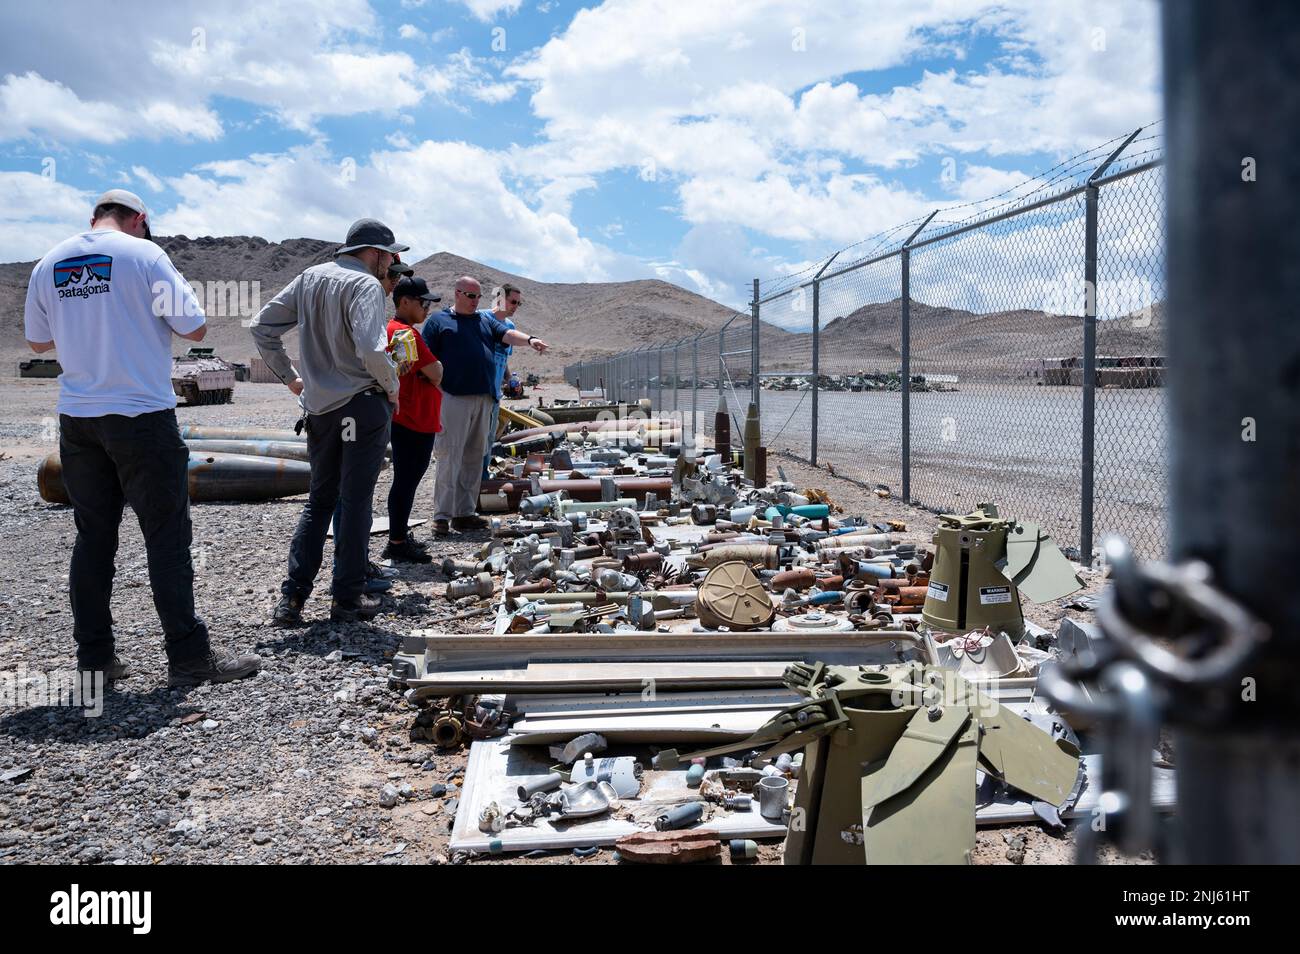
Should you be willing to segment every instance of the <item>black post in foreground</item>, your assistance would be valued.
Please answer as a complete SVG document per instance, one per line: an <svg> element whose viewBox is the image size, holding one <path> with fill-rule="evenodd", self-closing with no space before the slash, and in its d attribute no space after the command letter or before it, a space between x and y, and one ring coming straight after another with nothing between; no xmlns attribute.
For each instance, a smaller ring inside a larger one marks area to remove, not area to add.
<svg viewBox="0 0 1300 954"><path fill-rule="evenodd" d="M1166 316L1171 423L1172 559L1205 561L1220 592L1263 624L1262 645L1238 671L1214 684L1173 689L1175 703L1204 703L1210 723L1198 726L1196 712L1175 713L1180 860L1202 863L1297 863L1300 859L1300 623L1300 281L1300 29L1300 6L1283 0L1228 4L1202 0L1163 5L1168 167L1168 263L1170 292Z"/></svg>
<svg viewBox="0 0 1300 954"><path fill-rule="evenodd" d="M1112 537L1102 543L1112 582L1097 609L1103 637L1090 652L1040 674L1040 689L1065 709L1097 720L1104 743L1098 806L1078 830L1081 860L1093 860L1096 841L1105 838L1131 854L1155 846L1166 861L1211 864L1300 862L1300 645L1300 320L1300 94L1292 80L1300 66L1300 6L1281 0L1225 5L1209 0L1190 0L1164 5L1168 194L1168 300L1165 304L1171 443L1171 562L1137 566L1126 544ZM1152 754L1162 725L1171 729L1177 777L1177 810L1169 826L1158 826L1151 810ZM1078 682L1092 685L1092 697L1079 691Z"/></svg>

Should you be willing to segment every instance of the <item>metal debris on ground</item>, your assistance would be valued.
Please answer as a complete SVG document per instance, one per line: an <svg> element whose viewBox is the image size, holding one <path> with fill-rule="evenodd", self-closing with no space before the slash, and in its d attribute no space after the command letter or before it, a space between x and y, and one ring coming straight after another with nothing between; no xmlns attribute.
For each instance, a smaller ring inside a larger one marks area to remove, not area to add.
<svg viewBox="0 0 1300 954"><path fill-rule="evenodd" d="M445 745L470 744L469 769L452 833L452 851L515 852L616 846L625 861L688 861L719 856L723 839L753 858L755 840L785 839L785 862L968 862L977 825L1035 822L1054 827L1096 805L1099 756L1083 751L1070 723L1087 714L1056 711L1036 689L1038 674L1091 646L1090 629L1066 618L1058 634L1025 623L1020 600L1060 601L1082 586L1079 573L1036 522L1002 518L990 503L965 516L943 515L929 547L903 539L907 523L885 514L846 514L823 490L767 478L755 464L759 428L749 420L742 448L732 447L729 414L720 413L715 446L685 442L680 421L652 416L648 407L574 403L517 410L505 415L479 508L492 515L490 538L471 559L443 561L448 599L490 599L497 618L491 635L413 632L394 657L391 678L421 710L411 736ZM1155 768L1154 805L1172 802L1172 769ZM705 748L681 762L676 748Z"/></svg>

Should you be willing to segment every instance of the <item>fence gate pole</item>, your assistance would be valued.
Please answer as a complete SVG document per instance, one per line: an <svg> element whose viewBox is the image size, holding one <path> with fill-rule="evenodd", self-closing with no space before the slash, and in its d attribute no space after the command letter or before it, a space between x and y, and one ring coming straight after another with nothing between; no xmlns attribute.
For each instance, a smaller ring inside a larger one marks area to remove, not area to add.
<svg viewBox="0 0 1300 954"><path fill-rule="evenodd" d="M901 411L900 416L901 440L901 478L903 499L910 503L912 499L910 483L910 294L910 249L904 247L900 254L901 279L900 314L901 355L900 380Z"/></svg>
<svg viewBox="0 0 1300 954"><path fill-rule="evenodd" d="M819 381L820 289L820 278L841 253L837 251L831 255L814 276L812 281L813 293L813 314L812 371L813 375L812 392L810 463L816 467L818 458Z"/></svg>
<svg viewBox="0 0 1300 954"><path fill-rule="evenodd" d="M910 483L910 427L911 423L910 402L911 395L910 336L910 245L938 212L931 212L902 245L900 256L901 277L900 282L900 302L901 366L900 370L901 422L901 478L903 499L910 503L912 499Z"/></svg>
<svg viewBox="0 0 1300 954"><path fill-rule="evenodd" d="M812 372L810 454L810 463L815 467L818 462L819 369L819 302L820 280L815 278L812 284L813 291L812 304Z"/></svg>
<svg viewBox="0 0 1300 954"><path fill-rule="evenodd" d="M1140 128L1129 135L1089 177L1085 190L1085 239L1083 381L1081 471L1080 560L1085 565L1091 565L1093 545L1096 357L1096 341L1098 294L1097 283L1098 209L1099 189L1096 181L1140 132Z"/></svg>
<svg viewBox="0 0 1300 954"><path fill-rule="evenodd" d="M759 391L760 349L760 307L759 303L760 287L760 280L755 278L753 282L751 326L751 401L761 413Z"/></svg>
<svg viewBox="0 0 1300 954"><path fill-rule="evenodd" d="M1168 156L1168 301L1165 325L1170 436L1171 551L1174 560L1200 559L1210 565L1216 590L1264 622L1270 635L1247 665L1211 686L1206 680L1181 693L1189 713L1203 714L1218 703L1224 711L1217 723L1191 719L1176 727L1173 742L1178 764L1177 813L1186 862L1194 864L1296 864L1300 859L1300 818L1291 807L1300 800L1300 583L1300 451L1300 391L1296 388L1300 327L1293 317L1300 294L1299 193L1295 187L1300 151L1300 105L1280 64L1293 62L1300 8L1283 2L1251 4L1246 17L1234 6L1203 3L1166 5L1162 11ZM1235 316L1225 334L1224 317Z"/></svg>
<svg viewBox="0 0 1300 954"><path fill-rule="evenodd" d="M657 362L656 413L662 413L663 409L663 351L666 346L662 345L657 350Z"/></svg>
<svg viewBox="0 0 1300 954"><path fill-rule="evenodd" d="M692 440L695 441L698 427L698 415L699 369L699 334L693 339L692 348L692 389L691 412L691 430Z"/></svg>
<svg viewBox="0 0 1300 954"><path fill-rule="evenodd" d="M679 349L681 342L680 340L673 344L673 385L672 389L673 399L673 412L678 412L678 393L680 376L679 375Z"/></svg>
<svg viewBox="0 0 1300 954"><path fill-rule="evenodd" d="M718 366L719 372L717 385L718 399L719 405L724 398L724 386L726 368L724 355L725 351L725 337L726 325L719 331Z"/></svg>

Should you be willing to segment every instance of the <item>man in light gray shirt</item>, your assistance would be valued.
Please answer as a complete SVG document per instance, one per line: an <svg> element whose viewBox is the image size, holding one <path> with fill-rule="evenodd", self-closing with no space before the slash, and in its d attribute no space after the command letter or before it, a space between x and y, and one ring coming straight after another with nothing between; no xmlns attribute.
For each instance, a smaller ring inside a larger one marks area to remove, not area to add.
<svg viewBox="0 0 1300 954"><path fill-rule="evenodd" d="M335 529L335 556L331 621L351 622L375 617L381 600L364 592L373 492L380 469L399 392L398 372L387 350L385 296L381 283L396 255L409 247L396 243L392 231L373 218L355 221L334 261L308 268L262 308L250 327L264 362L298 396L305 411L311 476L309 496L290 547L288 572L271 622L280 626L298 625L322 562L324 544L337 503L341 508ZM301 359L296 369L283 348L282 335L298 328Z"/></svg>

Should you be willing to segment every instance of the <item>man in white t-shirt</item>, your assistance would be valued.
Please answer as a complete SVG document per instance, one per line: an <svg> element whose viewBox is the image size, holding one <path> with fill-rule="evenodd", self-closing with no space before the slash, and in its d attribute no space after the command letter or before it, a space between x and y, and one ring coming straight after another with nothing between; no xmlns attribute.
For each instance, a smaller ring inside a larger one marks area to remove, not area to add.
<svg viewBox="0 0 1300 954"><path fill-rule="evenodd" d="M136 513L144 537L154 603L164 631L170 686L229 681L254 674L260 667L260 657L212 649L206 624L195 614L188 488L188 449L180 437L174 409L177 402L171 386L171 335L199 342L206 334L205 317L191 288L150 235L147 209L138 195L112 189L98 198L88 230L59 243L32 269L26 301L24 335L37 354L56 348L63 372L59 379L60 453L64 483L74 511L77 534L70 565L69 586L80 670L102 672L107 682L126 677L126 666L116 653L110 604L121 518L127 502Z"/></svg>

